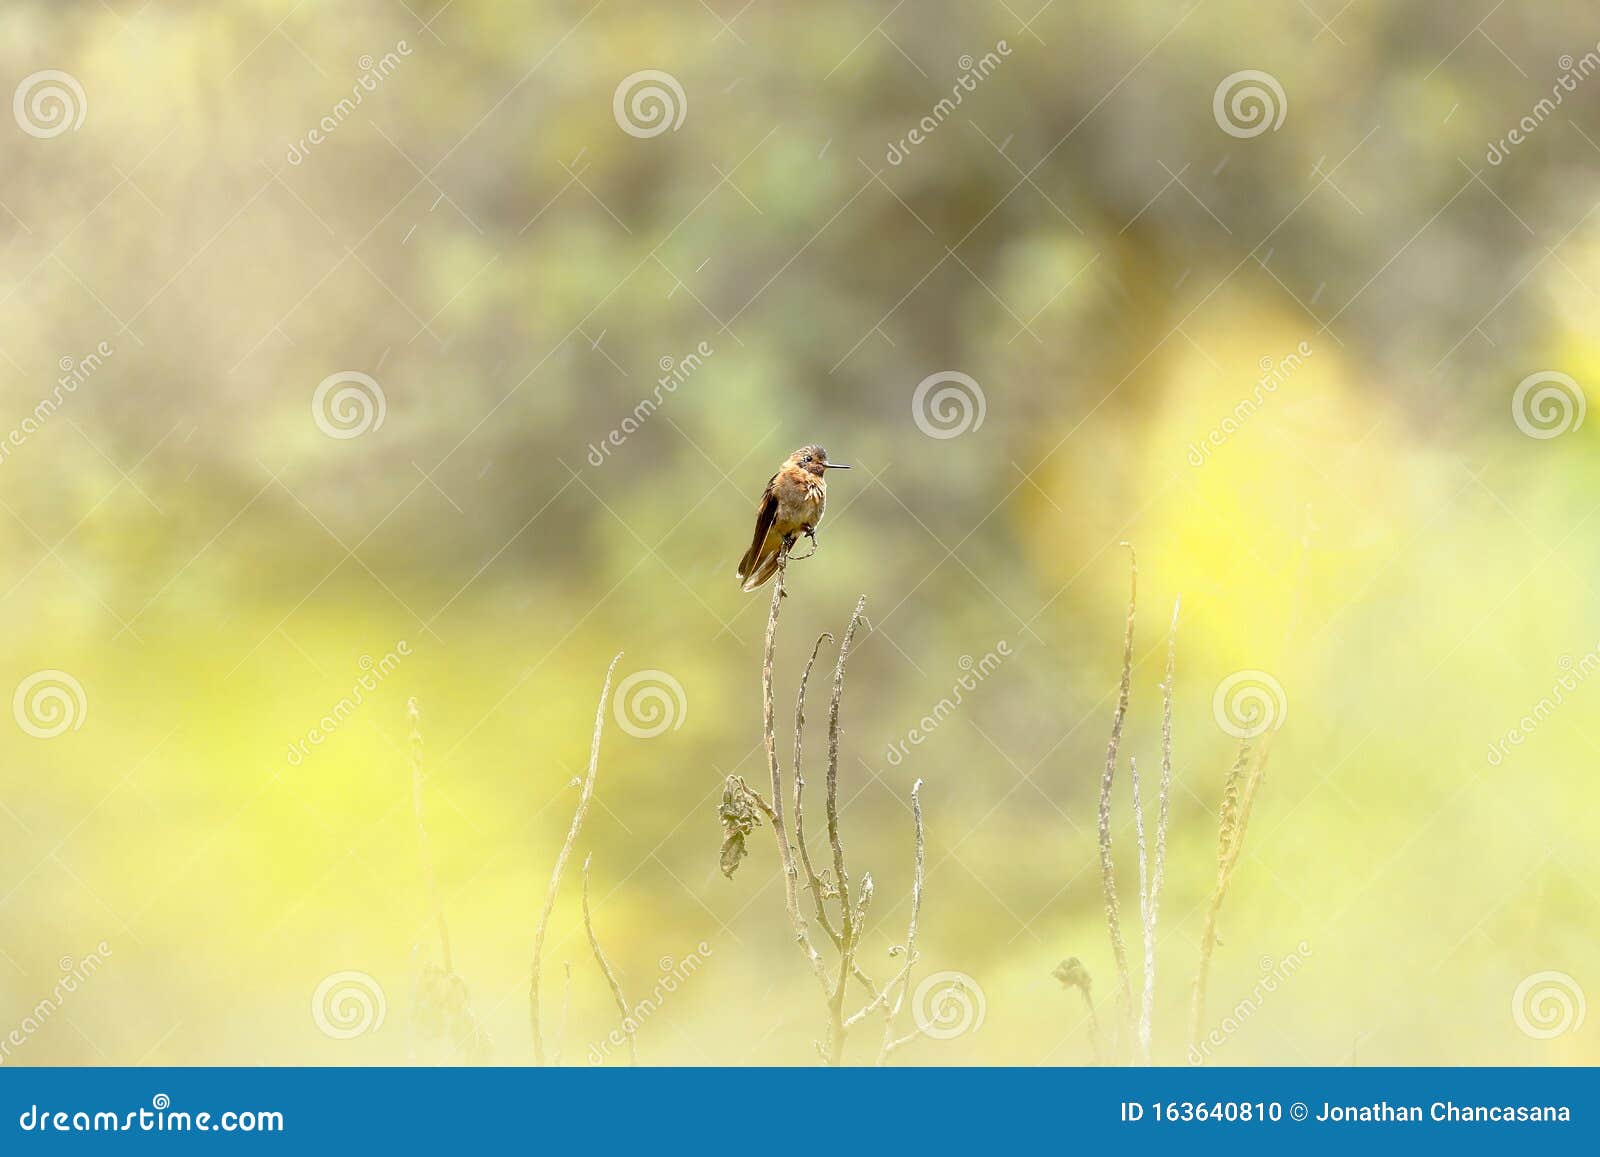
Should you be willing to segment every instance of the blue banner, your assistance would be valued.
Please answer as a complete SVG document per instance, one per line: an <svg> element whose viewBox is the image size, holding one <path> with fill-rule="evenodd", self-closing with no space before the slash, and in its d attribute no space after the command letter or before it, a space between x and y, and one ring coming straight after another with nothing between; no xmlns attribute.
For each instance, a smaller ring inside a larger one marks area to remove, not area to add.
<svg viewBox="0 0 1600 1157"><path fill-rule="evenodd" d="M1095 1143L1180 1144L1184 1150L1327 1152L1412 1150L1420 1143L1503 1153L1511 1143L1560 1153L1596 1150L1597 1069L1306 1068L1302 1069L676 1069L672 1070L183 1068L0 1069L0 1152L17 1153L87 1143L116 1148L228 1143L281 1146L300 1152L401 1145L407 1151L488 1140L537 1152L559 1144L569 1151L683 1143L714 1152L759 1153L775 1140L792 1149L797 1137L813 1138L831 1152L1004 1151L1012 1145L1068 1150Z"/></svg>

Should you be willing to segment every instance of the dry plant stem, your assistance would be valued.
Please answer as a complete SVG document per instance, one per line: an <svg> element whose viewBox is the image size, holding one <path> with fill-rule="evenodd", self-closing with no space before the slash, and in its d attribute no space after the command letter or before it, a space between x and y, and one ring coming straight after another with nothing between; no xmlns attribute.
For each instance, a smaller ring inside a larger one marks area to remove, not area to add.
<svg viewBox="0 0 1600 1157"><path fill-rule="evenodd" d="M1082 994L1086 1006L1090 1029L1091 1049L1097 1065L1104 1065L1106 1060L1100 1030L1098 1016L1091 996L1088 990L1084 990Z"/></svg>
<svg viewBox="0 0 1600 1157"><path fill-rule="evenodd" d="M561 1017L558 1025L556 1043L552 1057L552 1065L559 1067L563 1064L564 1047L569 1017L572 971L571 961L563 961L564 979L561 1012Z"/></svg>
<svg viewBox="0 0 1600 1157"><path fill-rule="evenodd" d="M776 744L773 678L777 626L783 597L787 554L785 548L780 556L774 580L766 632L762 677L763 709L763 734L771 781L772 801L770 805L756 797L774 831L784 876L786 910L796 938L826 996L830 991L824 963L812 944L807 923L800 907L798 893L798 870L782 812L783 784Z"/></svg>
<svg viewBox="0 0 1600 1157"><path fill-rule="evenodd" d="M410 757L414 814L426 894L440 937L442 963L445 973L453 973L451 946L447 925L438 893L435 869L430 842L424 819L423 792L423 742L420 730L420 715L416 698L412 697L407 700L407 712L410 723Z"/></svg>
<svg viewBox="0 0 1600 1157"><path fill-rule="evenodd" d="M834 925L826 905L828 890L826 882L816 871L810 856L804 823L803 794L805 783L803 772L803 735L805 720L805 703L810 676L823 641L833 642L832 633L824 632L818 638L801 677L796 704L794 759L794 814L796 842L807 885L811 893L819 923L836 947L842 946L841 934ZM852 962L851 973L874 998L879 994L876 985L856 963Z"/></svg>
<svg viewBox="0 0 1600 1157"><path fill-rule="evenodd" d="M593 926L589 900L589 873L592 854L585 859L582 872L582 905L585 928L596 961L612 993L622 1020L622 1031L627 1039L631 1064L637 1067L638 1061L635 1032L628 1028L630 1017L629 1010L619 982L602 950Z"/></svg>
<svg viewBox="0 0 1600 1157"><path fill-rule="evenodd" d="M1226 780L1219 832L1218 867L1217 879L1208 907L1200 945L1200 955L1193 987L1190 1014L1190 1042L1192 1048L1198 1049L1203 1030L1209 969L1217 938L1216 929L1217 919L1242 848L1251 810L1265 770L1273 733L1269 730L1262 738L1252 765L1248 739L1242 740L1238 754ZM1305 590L1308 585L1309 556L1312 535L1311 510L1308 504L1305 513L1306 523L1301 538L1297 579L1283 649L1287 653L1298 630Z"/></svg>
<svg viewBox="0 0 1600 1157"><path fill-rule="evenodd" d="M828 836L835 878L831 883L814 869L804 835L803 731L806 689L821 643L832 636L820 636L802 673L796 707L794 810L795 839L792 843L783 811L784 784L777 752L773 682L778 620L784 594L783 586L788 554L780 555L768 617L762 670L763 736L771 782L771 803L740 780L739 787L773 827L785 880L785 905L794 934L823 991L827 1015L826 1039L815 1044L824 1062L837 1065L842 1061L847 1029L874 1008L888 1008L887 990L880 992L855 961L861 924L871 899L870 875L863 876L858 898L853 902L839 826L838 787L840 712L846 666L855 634L864 614L865 596L859 599L843 637L835 670L830 708L825 803ZM801 866L820 924L840 953L836 978L815 948L800 902ZM846 1021L843 1002L852 976L868 992L872 1003ZM919 835L919 879L915 904L920 910L920 804L915 809ZM840 904L836 926L827 907L831 899Z"/></svg>
<svg viewBox="0 0 1600 1157"><path fill-rule="evenodd" d="M830 1063L840 1064L844 1044L843 1005L847 981L851 974L859 931L859 914L851 902L850 883L845 864L843 845L839 833L837 796L839 749L839 717L846 666L856 630L863 616L866 599L864 595L859 598L841 642L835 669L832 696L830 704L825 804L829 840L832 850L836 888L840 905L840 960L838 977L829 994L829 1025L828 1048Z"/></svg>
<svg viewBox="0 0 1600 1157"><path fill-rule="evenodd" d="M1240 748L1226 778L1219 827L1218 864L1216 882L1207 908L1201 937L1199 961L1193 987L1190 1018L1190 1043L1192 1048L1198 1049L1203 1030L1209 970L1217 938L1217 921L1243 842L1245 828L1262 773L1265 752L1252 763L1248 739L1241 741Z"/></svg>
<svg viewBox="0 0 1600 1157"><path fill-rule="evenodd" d="M565 840L556 860L542 910L535 927L529 995L530 1003L530 1018L536 1064L543 1065L546 1059L541 1025L540 992L542 953L549 920L554 907L562 875L584 821L593 795L606 706L609 698L613 671L623 654L619 652L608 667L596 713L588 771L581 788L579 800Z"/></svg>
<svg viewBox="0 0 1600 1157"><path fill-rule="evenodd" d="M1143 810L1136 759L1130 756L1130 777L1138 858L1139 912L1145 960L1145 972L1136 1041L1138 1059L1145 1064L1149 1063L1149 1028L1148 1005L1153 1001L1154 937L1150 908L1149 861L1143 819Z"/></svg>
<svg viewBox="0 0 1600 1157"><path fill-rule="evenodd" d="M1159 789L1158 813L1153 863L1146 858L1137 772L1131 770L1138 837L1140 846L1140 905L1144 950L1144 979L1139 1018L1138 1037L1141 1057L1146 1064L1150 1063L1153 1013L1156 987L1156 952L1159 900L1164 882L1164 868L1170 801L1172 739L1172 713L1175 665L1175 637L1179 604L1176 600L1170 625L1165 676L1162 686L1163 701L1161 779Z"/></svg>
<svg viewBox="0 0 1600 1157"><path fill-rule="evenodd" d="M1190 1040L1192 1048L1198 1048L1202 1033L1211 958L1217 940L1216 923L1235 867L1242 849L1247 825L1268 759L1273 731L1268 731L1262 738L1253 763L1250 759L1249 740L1242 740L1238 754L1226 780L1219 832L1218 867L1217 879L1208 907L1200 945L1200 955L1193 987L1190 1015ZM1312 530L1309 504L1306 509L1306 526L1302 534L1297 582L1284 642L1286 654L1298 629L1307 579Z"/></svg>
<svg viewBox="0 0 1600 1157"><path fill-rule="evenodd" d="M822 643L833 641L833 635L825 632L819 636L801 677L796 704L794 740L794 797L795 837L807 883L812 895L819 922L835 945L841 944L840 933L833 925L825 905L826 892L825 883L815 871L810 857L804 829L803 792L805 784L803 773L803 741L805 700L810 676Z"/></svg>
<svg viewBox="0 0 1600 1157"><path fill-rule="evenodd" d="M1121 679L1099 796L1099 835L1100 861L1107 925L1118 975L1118 1000L1125 1037L1131 1037L1133 1028L1132 990L1127 951L1121 928L1111 843L1111 794L1123 724L1128 707L1131 684L1137 583L1137 557L1130 543L1128 547L1130 554L1130 592L1126 625Z"/></svg>
<svg viewBox="0 0 1600 1157"><path fill-rule="evenodd" d="M924 884L925 843L920 793L923 782L920 778L914 782L911 793L914 828L914 874L910 916L904 952L905 959L900 972L885 989L883 999L886 1005L884 1032L877 1063L881 1066L893 1051L907 1043L918 1034L911 1034L896 1040L894 1034L896 1024L904 1003L911 973L917 959L916 941ZM871 1005L856 1015L865 1017ZM892 1006L887 1005L890 993L894 993Z"/></svg>

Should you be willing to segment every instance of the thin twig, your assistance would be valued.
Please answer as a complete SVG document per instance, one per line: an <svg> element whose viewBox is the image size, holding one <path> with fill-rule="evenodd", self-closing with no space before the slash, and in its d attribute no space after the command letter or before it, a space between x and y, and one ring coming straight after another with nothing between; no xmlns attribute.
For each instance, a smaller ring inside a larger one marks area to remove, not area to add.
<svg viewBox="0 0 1600 1157"><path fill-rule="evenodd" d="M905 958L900 972L884 992L897 990L892 1007L888 1009L878 1063L882 1065L892 1052L906 1042L906 1037L897 1042L894 1038L894 1028L904 1003L911 973L917 959L916 940L924 883L925 844L920 792L923 781L919 778L913 784L911 794L914 830L914 871L911 909L906 942L903 949Z"/></svg>
<svg viewBox="0 0 1600 1157"><path fill-rule="evenodd" d="M1209 970L1217 938L1216 924L1225 896L1241 852L1249 819L1269 755L1275 727L1264 734L1252 763L1248 738L1242 739L1238 753L1226 779L1219 829L1218 869L1216 883L1207 909L1200 945L1200 954L1192 992L1190 1015L1190 1042L1192 1051L1198 1050L1203 1030ZM1283 646L1285 656L1298 630L1308 576L1312 533L1311 510L1308 504L1301 539L1297 579Z"/></svg>
<svg viewBox="0 0 1600 1157"><path fill-rule="evenodd" d="M1130 756L1130 777L1138 858L1138 882L1140 923L1145 962L1145 973L1136 1041L1139 1061L1149 1064L1149 1006L1153 998L1154 944L1150 906L1149 861L1143 819L1143 812L1136 758Z"/></svg>
<svg viewBox="0 0 1600 1157"><path fill-rule="evenodd" d="M530 1018L536 1064L543 1065L545 1060L544 1044L541 1027L540 992L542 953L549 920L554 907L561 877L585 818L593 795L606 707L610 694L612 674L622 655L619 651L608 667L596 713L588 771L581 788L579 801L566 837L555 863L543 906L535 928L530 981Z"/></svg>
<svg viewBox="0 0 1600 1157"><path fill-rule="evenodd" d="M840 902L840 960L838 978L829 993L829 1030L828 1047L831 1063L838 1064L842 1058L844 1044L843 1005L847 980L851 976L859 930L858 913L851 905L850 883L839 833L837 796L840 728L839 719L846 666L856 630L863 616L866 599L864 594L859 599L842 638L836 663L829 713L828 750L825 805L829 841L832 849L835 877L834 885Z"/></svg>
<svg viewBox="0 0 1600 1157"><path fill-rule="evenodd" d="M1190 1016L1190 1042L1192 1050L1198 1048L1203 1026L1210 964L1217 939L1217 922L1236 859L1236 848L1240 842L1239 814L1241 783L1245 780L1250 758L1249 739L1243 739L1225 781L1219 824L1218 863L1216 881L1207 908L1201 935L1199 959L1192 994Z"/></svg>
<svg viewBox="0 0 1600 1157"><path fill-rule="evenodd" d="M1169 642L1163 692L1163 710L1161 775L1154 859L1147 899L1142 908L1145 930L1145 975L1140 1024L1141 1048L1145 1062L1149 1064L1156 977L1156 948L1159 902L1164 882L1164 867L1169 816L1172 761L1172 721L1175 669L1175 644L1179 605L1176 599L1169 629Z"/></svg>
<svg viewBox="0 0 1600 1157"><path fill-rule="evenodd" d="M556 1043L552 1057L552 1066L559 1067L563 1064L565 1042L569 1017L572 974L572 965L570 961L563 961L564 978L560 1021L558 1025Z"/></svg>
<svg viewBox="0 0 1600 1157"><path fill-rule="evenodd" d="M785 906L796 938L823 990L827 1015L826 1040L813 1042L823 1061L836 1065L842 1062L848 1028L875 1009L882 1008L888 1018L891 989L879 990L855 960L862 926L873 896L871 873L864 873L853 898L840 829L838 797L841 704L848 657L864 615L865 595L859 599L841 640L829 707L825 805L827 834L833 862L833 880L815 870L805 838L803 744L806 692L821 644L833 636L820 635L803 670L796 700L793 803L794 842L790 841L783 809L784 784L777 751L773 686L777 627L784 591L785 568L790 558L785 550L780 556L768 618L762 669L763 736L771 785L771 803L738 776L728 776L720 816L724 827L723 868L726 874L730 860L736 866L738 843L754 824L753 807L772 825L785 878ZM811 893L819 924L839 951L839 960L836 978L816 950L799 899L802 866L805 872L803 884ZM914 957L916 922L921 903L923 858L920 803L914 792L913 802L917 828L917 868L908 951ZM869 993L869 1004L846 1020L843 1004L852 977ZM830 900L839 903L837 926L828 907ZM909 961L901 975L909 975Z"/></svg>
<svg viewBox="0 0 1600 1157"><path fill-rule="evenodd" d="M804 829L803 794L805 783L803 772L803 735L805 719L804 710L808 683L816 658L824 641L833 642L831 633L823 632L818 638L801 677L796 704L794 744L794 793L795 837L808 886L811 891L819 922L835 945L841 944L840 934L831 921L825 903L827 893L825 883L815 871L810 857Z"/></svg>
<svg viewBox="0 0 1600 1157"><path fill-rule="evenodd" d="M811 941L808 925L800 907L798 893L798 870L782 812L783 784L776 744L773 680L777 628L784 590L787 548L783 548L780 554L774 581L766 632L762 676L763 714L763 738L770 771L772 800L769 805L756 796L774 831L784 876L786 909L797 941L825 994L830 994L824 962Z"/></svg>
<svg viewBox="0 0 1600 1157"><path fill-rule="evenodd" d="M1130 587L1120 688L1109 741L1099 800L1099 834L1100 862L1107 924L1118 976L1121 1019L1127 1036L1131 1037L1133 1027L1132 990L1127 951L1121 928L1111 838L1111 794L1123 724L1128 707L1132 674L1134 629L1137 586L1137 557L1131 544L1125 543L1130 553Z"/></svg>
<svg viewBox="0 0 1600 1157"><path fill-rule="evenodd" d="M1163 682L1162 775L1158 793L1158 814L1153 861L1147 851L1139 780L1135 762L1130 757L1130 772L1139 856L1139 888L1141 925L1144 954L1144 974L1139 1013L1137 1042L1141 1061L1149 1065L1151 1058L1152 1021L1156 987L1156 948L1159 896L1163 885L1167 825L1169 816L1171 768L1171 729L1176 627L1178 608L1176 601L1169 631L1166 677Z"/></svg>
<svg viewBox="0 0 1600 1157"><path fill-rule="evenodd" d="M1085 1005L1089 1025L1092 1053L1098 1066L1104 1064L1106 1059L1099 1027L1099 1022L1092 992L1092 979L1087 969L1077 957L1062 959L1051 974L1067 989L1077 989L1080 993Z"/></svg>
<svg viewBox="0 0 1600 1157"><path fill-rule="evenodd" d="M842 946L841 934L833 924L825 902L830 894L827 881L817 873L811 859L804 825L803 794L805 783L803 775L803 735L805 720L804 710L809 679L823 641L833 642L832 633L824 632L819 636L802 674L796 704L794 767L795 782L794 787L795 837L807 884L812 894L819 923L836 947ZM876 985L857 962L852 961L851 972L861 986L874 998L879 994Z"/></svg>
<svg viewBox="0 0 1600 1157"><path fill-rule="evenodd" d="M630 1029L630 1013L619 982L600 945L593 925L589 899L589 872L592 853L585 860L582 872L582 907L585 927L595 959L612 993L622 1019L622 1031L627 1039L631 1064L638 1065L635 1029Z"/></svg>

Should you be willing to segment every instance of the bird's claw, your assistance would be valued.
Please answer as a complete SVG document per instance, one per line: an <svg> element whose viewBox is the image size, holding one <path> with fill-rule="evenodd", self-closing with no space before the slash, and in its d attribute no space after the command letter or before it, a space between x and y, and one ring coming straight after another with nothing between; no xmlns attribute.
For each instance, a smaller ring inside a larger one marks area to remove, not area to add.
<svg viewBox="0 0 1600 1157"><path fill-rule="evenodd" d="M793 556L793 560L801 560L808 559L814 555L817 551L819 544L814 528L806 528L801 532L811 541L812 549L806 555L798 556Z"/></svg>

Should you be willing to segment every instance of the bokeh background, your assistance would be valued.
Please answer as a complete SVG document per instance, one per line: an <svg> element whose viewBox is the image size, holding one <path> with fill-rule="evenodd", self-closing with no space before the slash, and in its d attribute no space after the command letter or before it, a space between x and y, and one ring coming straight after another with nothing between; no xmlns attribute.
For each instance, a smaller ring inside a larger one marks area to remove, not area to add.
<svg viewBox="0 0 1600 1157"><path fill-rule="evenodd" d="M1115 982L1096 868L1095 806L1120 667L1130 540L1140 552L1136 662L1113 820L1127 932L1139 957L1126 756L1157 767L1167 618L1180 595L1170 844L1160 921L1154 1058L1180 1064L1231 737L1213 695L1237 671L1266 691L1272 753L1222 920L1210 994L1215 1023L1292 951L1302 964L1214 1050L1216 1063L1597 1063L1600 1018L1579 1013L1600 984L1596 755L1600 458L1582 392L1600 373L1593 323L1600 284L1600 20L1580 6L1398 3L703 0L506 5L462 0L8 3L0 43L4 92L21 91L0 139L0 592L6 693L28 686L0 731L0 1030L7 1064L529 1062L528 970L534 924L575 803L606 663L665 688L666 730L641 738L607 717L595 801L562 885L545 952L545 1021L554 1038L571 962L563 1062L583 1065L618 1019L581 929L579 866L591 854L595 925L631 999L693 952L703 963L640 1028L640 1059L655 1063L811 1063L823 1020L815 985L788 933L770 832L731 882L716 867L723 776L764 781L758 673L767 602L733 580L762 485L791 449L815 441L857 469L835 476L819 555L792 568L778 651L779 750L808 645L869 599L845 695L840 802L851 861L877 884L863 962L886 976L909 913L912 782L924 778L928 870L918 975L959 970L982 995L982 1024L905 1047L894 1063L1084 1064L1093 1058L1083 1002L1050 975L1064 956L1082 959L1106 1019ZM886 754L1001 642L1012 653L902 761ZM642 69L669 74L667 124L613 98ZM320 746L290 754L371 665L370 685ZM419 708L427 853L413 811L411 697ZM449 981L428 882L430 860L465 1003ZM335 1020L315 1002L339 973L363 974ZM1268 107L1214 99L1244 69ZM811 783L820 783L823 699L812 704ZM59 1000L58 980L94 953L99 967ZM1302 347L1311 351L1266 392L1256 383ZM483 1035L457 1048L466 1005Z"/></svg>

